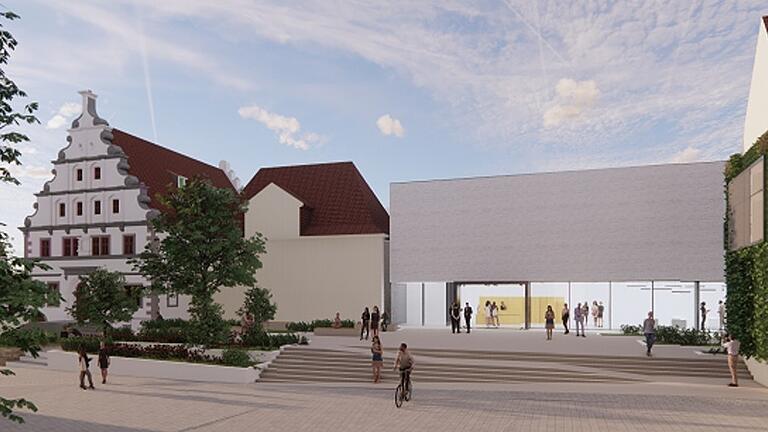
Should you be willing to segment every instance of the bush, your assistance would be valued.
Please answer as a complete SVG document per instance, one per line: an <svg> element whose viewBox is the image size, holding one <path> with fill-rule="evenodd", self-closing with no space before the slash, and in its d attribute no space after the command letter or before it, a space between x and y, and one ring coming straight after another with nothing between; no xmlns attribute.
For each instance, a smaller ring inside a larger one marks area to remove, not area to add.
<svg viewBox="0 0 768 432"><path fill-rule="evenodd" d="M222 360L223 364L228 366L245 367L251 367L254 363L246 350L239 348L230 348L224 350L222 354Z"/></svg>
<svg viewBox="0 0 768 432"><path fill-rule="evenodd" d="M712 334L707 330L702 331L695 329L683 329L672 326L658 326L656 329L656 340L658 344L691 345L698 346L712 344L715 340Z"/></svg>
<svg viewBox="0 0 768 432"><path fill-rule="evenodd" d="M117 328L113 329L110 333L112 340L121 341L132 341L136 340L136 336L130 326L124 326Z"/></svg>
<svg viewBox="0 0 768 432"><path fill-rule="evenodd" d="M302 332L309 332L314 331L314 328L329 328L333 326L333 321L329 319L315 319L311 323L303 322L292 322L288 323L287 328L289 331ZM341 328L354 328L355 324L355 321L346 319L341 321Z"/></svg>
<svg viewBox="0 0 768 432"><path fill-rule="evenodd" d="M212 356L206 355L202 349L192 348L188 348L182 345L156 345L144 346L133 344L115 344L110 347L110 355L115 356L134 358L146 358L158 360L177 360L196 363L202 363L221 364L221 360Z"/></svg>
<svg viewBox="0 0 768 432"><path fill-rule="evenodd" d="M141 328L137 335L135 340L150 342L169 343L187 343L189 339L189 334L191 330L191 326L189 322L181 319L169 319L165 320L158 320L142 321Z"/></svg>
<svg viewBox="0 0 768 432"><path fill-rule="evenodd" d="M83 336L81 337L73 337L63 338L60 340L61 348L65 351L78 351L82 345L88 353L95 353L99 350L101 339L97 337L89 336Z"/></svg>
<svg viewBox="0 0 768 432"><path fill-rule="evenodd" d="M621 330L624 335L641 335L642 333L642 326L626 325L621 325Z"/></svg>

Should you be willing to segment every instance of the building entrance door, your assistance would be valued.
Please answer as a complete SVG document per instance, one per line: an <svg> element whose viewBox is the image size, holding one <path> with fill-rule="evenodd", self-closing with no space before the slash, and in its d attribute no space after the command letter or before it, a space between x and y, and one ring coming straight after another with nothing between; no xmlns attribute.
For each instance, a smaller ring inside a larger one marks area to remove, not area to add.
<svg viewBox="0 0 768 432"><path fill-rule="evenodd" d="M472 283L457 283L457 296L463 308L468 301L475 311L474 324L480 328L488 327L493 328L499 327L520 328L526 328L529 305L526 294L526 284L514 282L506 283L492 283L474 282ZM495 312L490 311L495 303Z"/></svg>

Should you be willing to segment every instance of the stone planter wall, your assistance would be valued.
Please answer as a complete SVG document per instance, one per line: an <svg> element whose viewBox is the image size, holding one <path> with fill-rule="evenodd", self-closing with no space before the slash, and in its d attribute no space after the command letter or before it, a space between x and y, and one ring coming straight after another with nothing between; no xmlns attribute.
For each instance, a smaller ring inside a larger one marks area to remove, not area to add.
<svg viewBox="0 0 768 432"><path fill-rule="evenodd" d="M244 368L179 362L119 357L111 357L111 365L109 369L111 375L119 375L194 381L228 383L253 383L259 378L259 370L254 368ZM47 352L49 368L77 373L79 370L77 353L54 350ZM90 368L95 378L99 372L96 356L92 356Z"/></svg>
<svg viewBox="0 0 768 432"><path fill-rule="evenodd" d="M754 358L745 360L747 366L755 381L768 388L768 363L759 361Z"/></svg>

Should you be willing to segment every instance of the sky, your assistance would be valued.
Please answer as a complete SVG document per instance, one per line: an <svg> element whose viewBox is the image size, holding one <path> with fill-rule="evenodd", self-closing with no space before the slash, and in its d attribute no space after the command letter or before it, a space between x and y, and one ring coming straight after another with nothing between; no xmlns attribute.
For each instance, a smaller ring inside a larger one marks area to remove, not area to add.
<svg viewBox="0 0 768 432"><path fill-rule="evenodd" d="M260 167L338 161L353 161L387 208L390 182L401 181L667 163L721 160L741 150L741 139L760 16L768 14L765 1L492 1L372 1L120 0L100 1L6 0L1 4L20 15L20 20L2 23L20 42L4 71L39 104L40 125L21 128L32 140L21 147L23 166L14 170L23 186L0 185L0 221L8 225L17 251L22 250L18 227L33 210L34 195L51 176L52 161L66 144L66 129L80 110L79 90L92 89L98 96L98 113L113 126L214 165L226 159L245 185Z"/></svg>

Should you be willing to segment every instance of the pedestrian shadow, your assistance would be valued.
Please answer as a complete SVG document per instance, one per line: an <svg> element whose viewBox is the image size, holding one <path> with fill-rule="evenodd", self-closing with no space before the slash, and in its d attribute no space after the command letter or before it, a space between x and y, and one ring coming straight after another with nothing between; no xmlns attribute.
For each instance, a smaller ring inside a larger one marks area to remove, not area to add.
<svg viewBox="0 0 768 432"><path fill-rule="evenodd" d="M21 432L42 431L71 432L96 431L103 432L158 432L157 430L151 429L128 427L97 423L85 421L68 419L37 414L22 414L25 424L19 424L5 420L0 420L3 422L1 430L4 432Z"/></svg>

